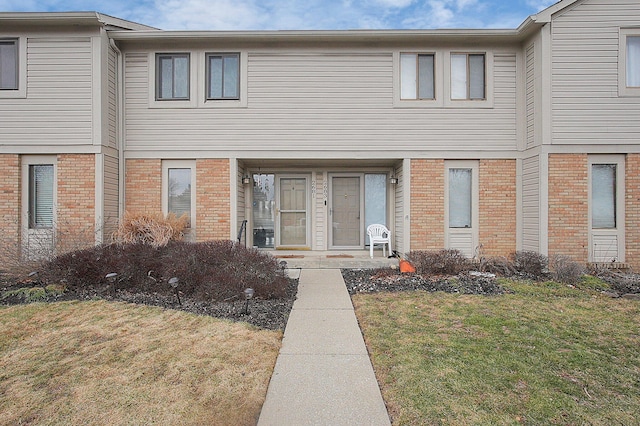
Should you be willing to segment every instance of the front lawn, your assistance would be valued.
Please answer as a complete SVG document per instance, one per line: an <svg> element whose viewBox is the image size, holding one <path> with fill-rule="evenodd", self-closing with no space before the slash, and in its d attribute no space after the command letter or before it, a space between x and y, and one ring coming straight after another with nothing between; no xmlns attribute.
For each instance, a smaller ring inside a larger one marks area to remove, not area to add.
<svg viewBox="0 0 640 426"><path fill-rule="evenodd" d="M501 284L513 292L498 296L480 296L418 291L407 292L356 294L352 300L394 425L427 424L637 424L640 414L640 302L631 300L609 298L596 291L554 283L512 282L501 279Z"/></svg>
<svg viewBox="0 0 640 426"><path fill-rule="evenodd" d="M233 323L205 316L154 307L102 301L78 301L7 306L0 306L0 425L32 424L71 425L140 425L157 424L204 425L252 425L256 423L276 360L282 337L282 331L260 330L245 323Z"/></svg>

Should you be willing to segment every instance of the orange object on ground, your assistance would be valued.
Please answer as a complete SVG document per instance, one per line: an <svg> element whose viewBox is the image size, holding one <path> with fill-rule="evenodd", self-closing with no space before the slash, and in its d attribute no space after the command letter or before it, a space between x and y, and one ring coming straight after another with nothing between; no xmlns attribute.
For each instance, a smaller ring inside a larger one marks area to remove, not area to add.
<svg viewBox="0 0 640 426"><path fill-rule="evenodd" d="M399 261L400 272L403 273L415 273L416 271L415 267L408 261L403 259Z"/></svg>

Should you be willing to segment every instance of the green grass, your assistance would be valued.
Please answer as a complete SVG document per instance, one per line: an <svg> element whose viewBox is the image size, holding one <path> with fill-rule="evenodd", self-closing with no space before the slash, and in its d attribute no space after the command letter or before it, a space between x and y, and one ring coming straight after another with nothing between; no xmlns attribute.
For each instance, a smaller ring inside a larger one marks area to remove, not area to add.
<svg viewBox="0 0 640 426"><path fill-rule="evenodd" d="M437 293L412 292L389 294L361 294L354 297L354 304L377 375L394 424L596 424L637 424L640 414L640 304L634 301L606 298L595 292L551 282L539 283L502 281L515 293L497 297L466 296Z"/></svg>

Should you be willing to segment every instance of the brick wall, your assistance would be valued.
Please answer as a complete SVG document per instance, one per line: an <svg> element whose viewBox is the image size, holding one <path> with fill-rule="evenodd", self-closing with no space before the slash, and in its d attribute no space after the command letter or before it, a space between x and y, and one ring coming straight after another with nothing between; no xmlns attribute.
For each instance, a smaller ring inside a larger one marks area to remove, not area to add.
<svg viewBox="0 0 640 426"><path fill-rule="evenodd" d="M516 160L479 160L479 242L483 247L483 255L488 256L506 256L516 250Z"/></svg>
<svg viewBox="0 0 640 426"><path fill-rule="evenodd" d="M126 160L125 185L125 210L131 214L142 213L155 214L162 213L162 163L160 159L130 159Z"/></svg>
<svg viewBox="0 0 640 426"><path fill-rule="evenodd" d="M628 154L626 158L626 167L625 174L626 178L625 187L625 211L626 253L625 261L628 263L636 270L640 267L640 154Z"/></svg>
<svg viewBox="0 0 640 426"><path fill-rule="evenodd" d="M586 154L549 154L549 204L548 209L549 223L548 227L549 239L549 256L560 254L572 257L577 262L588 262L588 234L589 230L588 219L588 158Z"/></svg>
<svg viewBox="0 0 640 426"><path fill-rule="evenodd" d="M201 159L196 161L196 204L196 236L198 241L229 239L231 234L230 209L230 161L226 159Z"/></svg>
<svg viewBox="0 0 640 426"><path fill-rule="evenodd" d="M57 202L58 206L57 213L57 228L56 249L58 253L95 245L95 156L91 154L60 154L57 160Z"/></svg>
<svg viewBox="0 0 640 426"><path fill-rule="evenodd" d="M444 248L445 244L444 231L444 159L412 159L411 164L411 204L410 208L411 220L411 250L438 250Z"/></svg>
<svg viewBox="0 0 640 426"><path fill-rule="evenodd" d="M2 226L0 229L0 262L5 265L11 263L19 258L20 230L20 212L21 198L20 175L20 159L19 155L4 154L0 156L0 186L0 219Z"/></svg>

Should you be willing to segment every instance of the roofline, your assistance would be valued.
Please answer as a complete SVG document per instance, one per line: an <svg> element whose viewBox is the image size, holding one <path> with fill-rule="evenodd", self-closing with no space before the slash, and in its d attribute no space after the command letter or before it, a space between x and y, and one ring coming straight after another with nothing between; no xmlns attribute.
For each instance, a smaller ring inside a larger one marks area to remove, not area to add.
<svg viewBox="0 0 640 426"><path fill-rule="evenodd" d="M180 40L184 41L201 40L215 40L230 39L248 41L323 41L386 42L427 39L431 40L436 39L458 40L479 39L499 41L516 41L521 39L523 32L519 29L482 29L478 30L466 29L436 29L432 30L266 30L244 31L137 31L133 32L121 31L113 31L109 33L110 37L117 41L156 41Z"/></svg>
<svg viewBox="0 0 640 426"><path fill-rule="evenodd" d="M118 18L108 15L96 12L78 11L72 11L70 12L0 12L0 22L21 22L54 24L59 23L70 23L90 25L101 25L110 26L124 30L134 30L139 31L158 30L153 27Z"/></svg>

